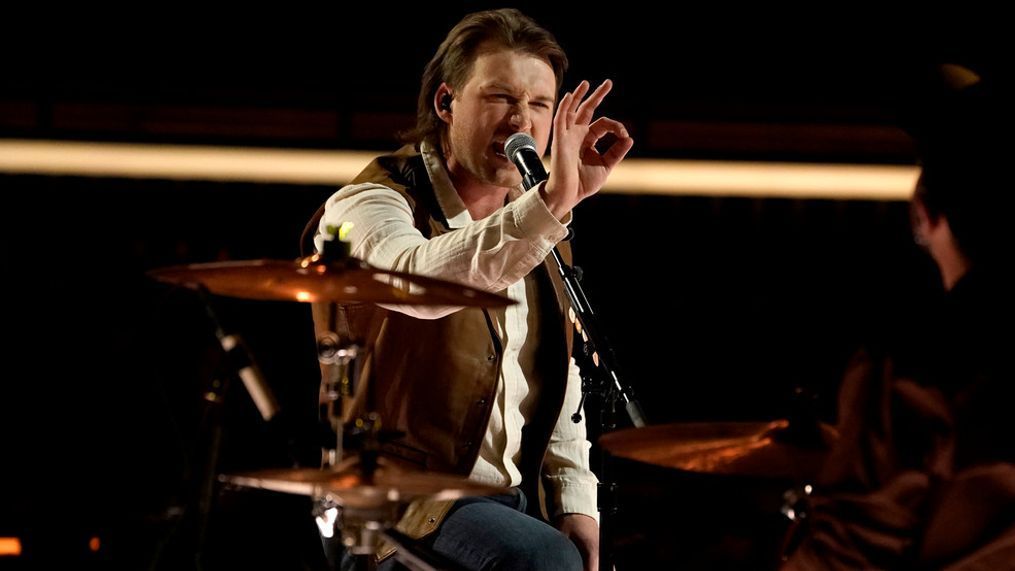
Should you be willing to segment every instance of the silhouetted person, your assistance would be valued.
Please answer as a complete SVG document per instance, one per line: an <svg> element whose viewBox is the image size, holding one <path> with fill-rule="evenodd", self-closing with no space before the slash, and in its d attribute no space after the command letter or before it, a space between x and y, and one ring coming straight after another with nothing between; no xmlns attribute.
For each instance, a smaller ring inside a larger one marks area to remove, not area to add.
<svg viewBox="0 0 1015 571"><path fill-rule="evenodd" d="M792 555L785 569L1015 569L1015 343L1011 279L1013 202L1011 124L998 84L991 85L967 68L948 65L936 69L933 79L923 84L909 113L909 128L917 143L923 169L911 203L914 238L927 250L940 271L945 292L939 304L926 307L908 337L873 345L857 357L844 381L840 397L840 439L815 488L812 507L800 547Z"/></svg>

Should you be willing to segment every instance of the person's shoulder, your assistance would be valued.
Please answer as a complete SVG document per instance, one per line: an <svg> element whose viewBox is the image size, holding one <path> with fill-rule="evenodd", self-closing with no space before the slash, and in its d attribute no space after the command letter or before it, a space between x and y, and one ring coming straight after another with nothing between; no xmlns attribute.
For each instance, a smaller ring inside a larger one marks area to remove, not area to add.
<svg viewBox="0 0 1015 571"><path fill-rule="evenodd" d="M378 156L365 166L363 170L354 178L351 184L355 184L367 182L381 182L387 180L392 180L396 182L407 177L409 172L415 169L417 165L421 166L421 155L418 149L414 145L408 144L390 153Z"/></svg>

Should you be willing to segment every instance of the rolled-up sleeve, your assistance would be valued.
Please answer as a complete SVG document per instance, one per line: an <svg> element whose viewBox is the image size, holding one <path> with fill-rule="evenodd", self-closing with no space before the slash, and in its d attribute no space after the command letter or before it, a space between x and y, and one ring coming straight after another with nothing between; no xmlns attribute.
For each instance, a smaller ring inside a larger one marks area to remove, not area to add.
<svg viewBox="0 0 1015 571"><path fill-rule="evenodd" d="M598 480L589 468L589 452L591 445L587 439L584 412L579 423L572 422L571 415L577 410L581 397L581 381L579 371L573 359L571 359L565 396L564 405L552 434L544 464L544 476L548 480L552 511L549 515L554 518L567 513L578 513L588 515L598 520L597 499Z"/></svg>
<svg viewBox="0 0 1015 571"><path fill-rule="evenodd" d="M566 227L551 214L538 192L529 192L487 217L441 235L428 239L415 227L412 212L405 198L396 191L381 185L369 183L344 187L328 199L315 241L318 252L322 247L326 227L352 223L347 237L352 255L376 267L452 281L490 292L500 291L520 280L541 262L566 234ZM435 318L452 313L459 308L412 308L403 306L394 309L420 317Z"/></svg>

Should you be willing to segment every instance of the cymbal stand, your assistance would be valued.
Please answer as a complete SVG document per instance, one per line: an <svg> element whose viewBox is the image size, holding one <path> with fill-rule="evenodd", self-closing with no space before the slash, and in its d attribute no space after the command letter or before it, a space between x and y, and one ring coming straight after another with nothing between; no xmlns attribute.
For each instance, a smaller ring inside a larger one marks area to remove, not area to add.
<svg viewBox="0 0 1015 571"><path fill-rule="evenodd" d="M356 366L361 347L353 341L343 341L335 331L338 312L337 302L330 302L328 312L329 327L327 331L319 335L317 341L318 358L322 366L322 378L319 397L320 413L321 420L327 423L335 435L334 448L322 448L322 463L324 467L335 467L341 462L343 455L344 412L342 403L344 398L351 398L353 382L358 373Z"/></svg>
<svg viewBox="0 0 1015 571"><path fill-rule="evenodd" d="M323 497L316 499L315 516L323 537L332 537L336 529L341 530L343 547L355 558L355 568L368 571L376 569L376 553L383 538L397 547L393 556L413 571L463 571L460 567L407 536L394 529L401 512L399 498L391 497L382 504L374 506L343 506L326 492ZM362 347L353 341L343 341L336 331L350 332L336 302L330 302L328 308L328 330L317 337L318 356L323 372L319 399L322 419L326 419L336 436L334 449L322 449L322 462L324 469L334 469L343 460L343 437L346 433L342 400L353 396L353 380L359 380L358 362ZM349 433L357 439L360 448L359 465L366 482L371 482L378 464L381 423L379 415L374 410L373 388L368 384L366 388L366 414L355 419ZM348 258L348 244L338 238L338 229L333 229L333 239L326 241L324 255L331 263ZM341 316L344 323L337 323Z"/></svg>
<svg viewBox="0 0 1015 571"><path fill-rule="evenodd" d="M361 348L356 342L343 340L336 332L339 328L338 319L340 314L337 302L330 302L328 308L328 330L319 335L317 340L318 358L323 367L319 398L321 420L327 423L335 438L333 447L325 446L322 450L322 470L335 469L343 459L346 431L343 399L350 399L353 394L353 381L358 378L357 366ZM397 523L399 503L395 501L368 508L343 506L327 493L315 499L314 514L323 537L331 537L340 529L343 547L355 558L357 569L370 570L376 567L375 556L383 531ZM360 468L366 481L370 482L377 466L378 434L380 423L378 415L371 412L355 420L349 432L360 441ZM341 329L348 332L347 324L343 323Z"/></svg>
<svg viewBox="0 0 1015 571"><path fill-rule="evenodd" d="M401 505L398 501L390 501L383 505L372 508L344 508L335 526L341 528L343 546L354 558L356 570L371 571L377 568L376 555L381 541L386 540L396 549L392 556L413 571L466 571L463 567L437 553L418 540L412 538L398 531L394 527L399 518Z"/></svg>
<svg viewBox="0 0 1015 571"><path fill-rule="evenodd" d="M398 521L401 506L398 501L391 501L375 507L339 507L336 525L341 531L343 548L355 559L357 569L365 571L376 569L376 555L385 529L392 528Z"/></svg>

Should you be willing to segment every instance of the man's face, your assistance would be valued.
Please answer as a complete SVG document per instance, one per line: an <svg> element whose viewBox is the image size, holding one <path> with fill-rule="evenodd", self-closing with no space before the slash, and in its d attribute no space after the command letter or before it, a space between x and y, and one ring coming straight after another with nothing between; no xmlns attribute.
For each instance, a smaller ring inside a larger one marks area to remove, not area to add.
<svg viewBox="0 0 1015 571"><path fill-rule="evenodd" d="M447 168L457 177L464 177L476 183L506 187L517 186L521 181L521 176L517 169L504 154L504 142L511 134L521 131L528 133L535 139L540 156L544 153L550 136L555 98L556 82L553 70L549 63L532 55L506 49L481 50L470 77L464 86L454 94L454 101L448 131L450 149Z"/></svg>

